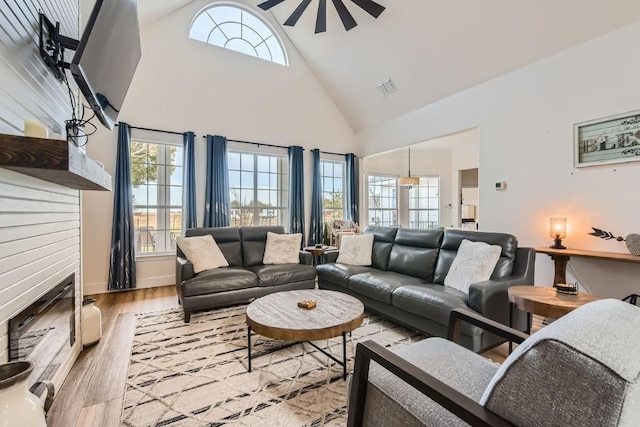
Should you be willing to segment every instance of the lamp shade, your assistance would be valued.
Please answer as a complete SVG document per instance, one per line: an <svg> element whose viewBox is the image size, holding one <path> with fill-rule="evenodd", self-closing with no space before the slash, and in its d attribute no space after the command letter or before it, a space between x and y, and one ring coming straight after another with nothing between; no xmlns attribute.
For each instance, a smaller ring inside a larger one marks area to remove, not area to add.
<svg viewBox="0 0 640 427"><path fill-rule="evenodd" d="M562 239L566 237L566 218L562 217L551 217L550 220L550 237L554 238L558 238Z"/></svg>
<svg viewBox="0 0 640 427"><path fill-rule="evenodd" d="M399 185L402 186L418 186L420 183L420 179L419 177L415 177L407 176L408 177L403 177L399 178Z"/></svg>

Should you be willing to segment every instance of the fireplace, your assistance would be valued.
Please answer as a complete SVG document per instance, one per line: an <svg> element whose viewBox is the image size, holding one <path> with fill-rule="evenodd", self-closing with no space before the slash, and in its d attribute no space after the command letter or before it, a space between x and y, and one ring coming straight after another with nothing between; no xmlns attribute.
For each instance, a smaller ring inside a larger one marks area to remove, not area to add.
<svg viewBox="0 0 640 427"><path fill-rule="evenodd" d="M9 361L28 360L34 362L35 366L30 378L30 383L43 380L51 380L57 370L67 358L75 341L75 273L71 275L52 288L25 309L9 320Z"/></svg>

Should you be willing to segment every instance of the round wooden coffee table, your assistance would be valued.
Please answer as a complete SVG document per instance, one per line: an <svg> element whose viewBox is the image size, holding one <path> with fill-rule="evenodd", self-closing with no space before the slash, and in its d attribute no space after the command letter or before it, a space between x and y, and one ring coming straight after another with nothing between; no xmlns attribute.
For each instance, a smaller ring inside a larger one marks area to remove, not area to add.
<svg viewBox="0 0 640 427"><path fill-rule="evenodd" d="M282 341L307 342L343 367L343 378L346 379L346 333L351 332L361 325L364 318L364 306L358 299L343 293L325 290L297 290L274 293L257 299L247 306L246 319L248 327L248 371L251 372L251 332ZM330 339L341 335L343 340L343 361L339 360L310 341ZM302 300L314 300L317 304L315 308L307 309L298 307L297 303Z"/></svg>

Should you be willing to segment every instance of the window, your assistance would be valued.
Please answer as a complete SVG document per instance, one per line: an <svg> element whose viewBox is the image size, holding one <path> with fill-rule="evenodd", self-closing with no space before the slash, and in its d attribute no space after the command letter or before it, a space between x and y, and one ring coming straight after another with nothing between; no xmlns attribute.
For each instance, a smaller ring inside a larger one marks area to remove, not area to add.
<svg viewBox="0 0 640 427"><path fill-rule="evenodd" d="M189 37L193 39L283 65L288 65L287 57L282 44L273 31L263 20L239 5L233 6L224 4L208 7L197 15L191 26Z"/></svg>
<svg viewBox="0 0 640 427"><path fill-rule="evenodd" d="M368 201L369 225L384 226L395 226L398 224L397 199L397 178L393 177L383 176L369 175L368 180Z"/></svg>
<svg viewBox="0 0 640 427"><path fill-rule="evenodd" d="M345 163L333 161L321 161L321 175L323 192L322 196L323 200L323 208L324 222L330 222L344 219L344 185Z"/></svg>
<svg viewBox="0 0 640 427"><path fill-rule="evenodd" d="M131 144L131 178L133 190L134 228L134 242L136 254L151 253L176 252L176 239L180 236L182 225L182 147L171 144L140 141L133 140Z"/></svg>
<svg viewBox="0 0 640 427"><path fill-rule="evenodd" d="M241 152L228 152L231 217L231 226L257 225L288 225L288 157L280 156Z"/></svg>
<svg viewBox="0 0 640 427"><path fill-rule="evenodd" d="M431 177L421 177L419 185L414 187L409 190L409 228L428 229L438 228L440 226L439 215L439 177L435 176Z"/></svg>

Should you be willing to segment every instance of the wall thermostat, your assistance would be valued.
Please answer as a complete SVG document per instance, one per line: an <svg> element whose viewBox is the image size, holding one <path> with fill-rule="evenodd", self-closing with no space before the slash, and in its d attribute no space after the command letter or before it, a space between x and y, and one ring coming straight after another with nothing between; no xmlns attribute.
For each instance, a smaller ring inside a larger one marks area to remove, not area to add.
<svg viewBox="0 0 640 427"><path fill-rule="evenodd" d="M495 189L498 190L505 190L507 185L506 182L496 182L495 185Z"/></svg>

